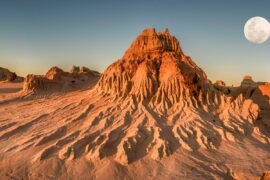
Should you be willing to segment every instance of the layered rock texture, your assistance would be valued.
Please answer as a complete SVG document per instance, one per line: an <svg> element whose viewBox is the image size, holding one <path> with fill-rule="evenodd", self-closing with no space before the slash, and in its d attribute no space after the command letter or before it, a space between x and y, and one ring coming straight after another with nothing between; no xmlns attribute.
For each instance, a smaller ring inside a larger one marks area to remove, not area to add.
<svg viewBox="0 0 270 180"><path fill-rule="evenodd" d="M242 82L240 87L236 87L231 90L231 96L235 98L239 96L243 96L245 99L249 99L259 106L260 112L258 119L257 124L264 132L268 132L268 130L270 127L270 83L266 82L257 82L253 81L251 76L248 78L250 83L247 83L247 79L245 76L243 81ZM252 81L252 83L251 84L251 79Z"/></svg>
<svg viewBox="0 0 270 180"><path fill-rule="evenodd" d="M0 158L0 177L20 177L34 179L42 178L61 179L108 179L112 177L116 179L234 179L241 177L245 178L260 176L264 170L270 166L270 162L260 160L270 158L269 150L270 146L269 132L264 124L268 117L262 118L260 104L254 103L253 99L241 92L231 91L222 81L212 84L202 69L198 67L192 59L184 54L177 39L166 29L162 32L157 32L152 28L144 30L133 42L129 48L121 58L109 66L92 89L68 93L60 96L51 96L45 99L31 99L27 101L18 101L16 105L10 101L5 104L5 110L0 108ZM73 67L70 73L63 72L60 68L53 67L45 76L28 76L25 83L24 90L31 91L58 89L62 87L71 86L74 78L76 83L83 73L91 75L96 74L85 68ZM260 152L255 151L259 146ZM6 169L4 164L9 164ZM257 167L251 167L255 163Z"/></svg>
<svg viewBox="0 0 270 180"><path fill-rule="evenodd" d="M91 84L95 84L95 82L99 79L100 75L97 71L93 71L85 67L78 67L74 66L71 71L73 72L65 72L61 69L57 67L53 67L50 69L48 71L45 75L35 75L31 74L26 77L23 88L24 91L43 92L51 92L68 91L74 89L78 89L84 87L90 86Z"/></svg>
<svg viewBox="0 0 270 180"><path fill-rule="evenodd" d="M258 104L259 105L261 110L266 110L266 109L270 110L270 105L269 101L270 93L270 83L266 82L257 82L253 81L251 76L245 76L242 82L240 87L231 88L231 94L233 97L237 97L241 94L242 95L247 99L252 99L254 103Z"/></svg>
<svg viewBox="0 0 270 180"><path fill-rule="evenodd" d="M210 82L207 78L206 74L193 62L191 58L185 55L182 50L177 39L169 33L167 29L162 32L157 32L151 28L145 30L138 36L125 53L123 57L108 67L102 76L95 89L99 93L104 97L110 96L114 97L115 103L120 102L119 107L126 115L114 115L128 120L122 128L120 125L120 131L124 132L123 137L120 136L113 140L121 143L115 145L116 151L116 158L122 163L130 163L144 155L149 154L156 159L160 159L171 154L180 146L191 151L200 148L213 149L217 149L221 140L224 139L235 141L235 137L231 131L245 133L248 124L252 125L258 117L259 110L258 106L251 101L239 96L233 100L222 91L217 90ZM104 144L111 143L111 139L105 140ZM101 158L103 156L102 152L97 152ZM221 126L226 133L221 133ZM188 138L193 136L193 140ZM234 118L231 120L232 113ZM236 122L237 126L233 125Z"/></svg>
<svg viewBox="0 0 270 180"><path fill-rule="evenodd" d="M183 98L193 104L191 105L197 107L198 103L207 104L206 100L208 96L212 96L207 92L210 89L209 82L204 72L192 61L190 57L184 55L178 41L174 36L170 35L167 29L162 32L156 32L155 29L150 28L143 31L131 45L122 58L108 67L98 84L96 89L104 94L110 94L118 98L134 97L137 102L146 101L156 108L162 113L165 113L172 105L183 101Z"/></svg>

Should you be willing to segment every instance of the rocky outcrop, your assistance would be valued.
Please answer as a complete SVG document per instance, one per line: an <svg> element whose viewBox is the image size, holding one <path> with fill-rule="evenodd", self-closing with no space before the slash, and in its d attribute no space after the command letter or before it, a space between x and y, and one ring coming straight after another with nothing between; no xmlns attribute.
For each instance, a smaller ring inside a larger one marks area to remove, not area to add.
<svg viewBox="0 0 270 180"><path fill-rule="evenodd" d="M219 141L224 140L235 141L238 133L243 134L248 133L258 116L259 112L259 107L250 100L247 100L240 94L234 98L231 97L229 90L225 87L225 83L220 81L213 85L202 70L193 62L191 58L185 55L182 50L177 39L169 33L167 29L162 32L157 32L152 28L145 30L138 36L125 53L123 57L108 67L103 74L93 92L100 95L100 99L108 99L112 101L112 104L108 103L105 110L95 110L97 115L93 118L92 124L102 135L102 140L96 138L93 142L93 146L89 146L89 152L87 156L90 158L102 158L114 154L117 161L124 164L133 162L144 156L148 155L155 159L161 159L172 154L179 146L190 151L195 151L200 148L213 149L219 148ZM224 129L226 136L220 129L220 125ZM111 117L111 120L104 117Z"/></svg>
<svg viewBox="0 0 270 180"><path fill-rule="evenodd" d="M3 68L0 67L0 81L16 82L23 82L24 78L19 76L16 76L18 75L14 72L11 72L10 70Z"/></svg>
<svg viewBox="0 0 270 180"><path fill-rule="evenodd" d="M138 57L145 58L145 55L149 57L148 59L152 59L151 55L161 55L163 51L164 52L173 52L178 55L183 55L182 49L181 49L178 41L175 37L170 34L168 29L166 29L162 32L156 32L154 28L148 28L150 29L145 29L136 39L131 45L124 55L123 59L133 59L134 57Z"/></svg>
<svg viewBox="0 0 270 180"><path fill-rule="evenodd" d="M249 99L250 100L259 107L260 111L258 118L256 122L256 125L261 128L269 128L270 126L270 122L269 118L270 114L270 84L266 82L254 82L250 76L246 77L244 77L244 79L242 83L241 82L241 86L232 88L231 89L230 95L234 98L241 96L248 100Z"/></svg>
<svg viewBox="0 0 270 180"><path fill-rule="evenodd" d="M82 66L81 67L77 66L73 66L71 70L70 71L71 74L75 75L86 74L92 76L90 75L95 76L100 76L100 73L96 71L92 70L89 69L89 68Z"/></svg>
<svg viewBox="0 0 270 180"><path fill-rule="evenodd" d="M241 84L241 86L232 88L232 90L230 94L231 95L235 98L241 94L242 95L247 99L252 99L254 103L258 104L259 105L261 110L270 110L270 84L266 82L257 82L253 81L251 76L245 76Z"/></svg>
<svg viewBox="0 0 270 180"><path fill-rule="evenodd" d="M226 86L225 82L221 80L217 80L215 84L214 85L214 86L217 90L222 92L223 93L227 95L231 93L231 89L230 88Z"/></svg>
<svg viewBox="0 0 270 180"><path fill-rule="evenodd" d="M226 86L225 82L221 80L217 80L215 84L216 86L225 87Z"/></svg>
<svg viewBox="0 0 270 180"><path fill-rule="evenodd" d="M100 76L100 73L96 71L92 70L91 70L88 68L83 66L81 67L80 68L80 73L83 74L87 74L93 76Z"/></svg>
<svg viewBox="0 0 270 180"><path fill-rule="evenodd" d="M265 84L262 82L255 82L251 76L245 76L242 81L241 83L241 87L258 87L260 85Z"/></svg>
<svg viewBox="0 0 270 180"><path fill-rule="evenodd" d="M23 89L25 91L41 92L39 91L48 92L69 91L69 90L76 89L89 86L94 83L99 79L100 75L98 72L89 70L88 68L86 71L84 67L83 69L87 72L83 72L79 71L78 73L73 71L73 73L65 72L61 69L57 67L51 67L45 75L29 75L26 77Z"/></svg>
<svg viewBox="0 0 270 180"><path fill-rule="evenodd" d="M207 78L205 73L191 60L191 58L185 55L182 50L177 39L169 33L170 32L166 29L162 32L156 32L154 28L150 28L144 30L134 41L121 59L109 66L102 76L96 88L100 92L113 95L117 98L123 98L133 96L139 101L147 101L154 105L160 105L159 108L162 112L168 109L171 105L181 101L181 97L188 100L189 98L192 105L198 103L199 98L205 99L207 95L208 89L211 89L210 82Z"/></svg>
<svg viewBox="0 0 270 180"><path fill-rule="evenodd" d="M68 73L65 72L61 69L57 67L52 67L52 69L51 67L45 75L45 79L46 78L50 80L59 80L64 76L68 76Z"/></svg>
<svg viewBox="0 0 270 180"><path fill-rule="evenodd" d="M242 79L244 80L241 82L241 87L252 87L257 86L255 82L253 80L251 76L246 76Z"/></svg>
<svg viewBox="0 0 270 180"><path fill-rule="evenodd" d="M251 93L248 93L250 97L248 97L252 99L254 103L258 104L262 110L270 110L270 84L266 83L263 85L261 85L256 88L254 88L249 92Z"/></svg>

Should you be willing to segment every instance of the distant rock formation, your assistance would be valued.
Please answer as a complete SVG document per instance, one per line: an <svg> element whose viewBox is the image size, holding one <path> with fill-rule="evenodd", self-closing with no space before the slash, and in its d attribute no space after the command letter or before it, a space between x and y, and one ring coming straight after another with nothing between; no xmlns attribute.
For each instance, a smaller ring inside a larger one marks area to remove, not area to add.
<svg viewBox="0 0 270 180"><path fill-rule="evenodd" d="M251 76L245 76L243 79L242 83L241 81L241 85L242 87L246 87L249 86L247 87L252 86L256 86L256 84L253 80Z"/></svg>
<svg viewBox="0 0 270 180"><path fill-rule="evenodd" d="M57 67L52 67L52 69L51 67L45 75L45 79L46 78L50 80L59 80L64 76L68 76L68 73L66 73L61 69Z"/></svg>
<svg viewBox="0 0 270 180"><path fill-rule="evenodd" d="M23 82L24 78L19 76L16 76L18 75L14 72L11 72L10 70L0 67L0 81L16 82Z"/></svg>
<svg viewBox="0 0 270 180"><path fill-rule="evenodd" d="M245 76L243 79L243 80L240 87L230 88L231 90L231 95L236 98L237 97L240 95L247 99L252 99L252 101L258 105L259 105L261 110L270 110L270 84L266 82L254 82L251 76Z"/></svg>
<svg viewBox="0 0 270 180"><path fill-rule="evenodd" d="M101 74L96 71L91 70L88 68L84 66L78 67L80 66L73 66L71 70L70 71L71 74L75 75L86 74L90 76L101 76L99 75Z"/></svg>
<svg viewBox="0 0 270 180"><path fill-rule="evenodd" d="M27 75L23 88L24 91L31 91L35 92L42 91L52 92L59 91L67 91L72 89L76 89L87 86L94 83L95 82L99 79L100 75L98 72L89 70L89 69L85 67L81 67L85 71L80 71L80 68L78 67L79 71L77 72L74 71L74 67L71 72L73 73L65 72L61 69L57 67L51 67L45 75Z"/></svg>
<svg viewBox="0 0 270 180"><path fill-rule="evenodd" d="M217 80L215 84L214 82L214 87L219 91L223 92L225 94L230 94L231 92L230 88L228 86L227 88L225 82L221 80Z"/></svg>
<svg viewBox="0 0 270 180"><path fill-rule="evenodd" d="M215 84L215 85L219 86L224 87L226 86L225 82L221 80L217 80Z"/></svg>
<svg viewBox="0 0 270 180"><path fill-rule="evenodd" d="M262 82L255 82L252 77L253 76L245 76L242 81L241 83L241 87L258 87L260 85L265 84Z"/></svg>

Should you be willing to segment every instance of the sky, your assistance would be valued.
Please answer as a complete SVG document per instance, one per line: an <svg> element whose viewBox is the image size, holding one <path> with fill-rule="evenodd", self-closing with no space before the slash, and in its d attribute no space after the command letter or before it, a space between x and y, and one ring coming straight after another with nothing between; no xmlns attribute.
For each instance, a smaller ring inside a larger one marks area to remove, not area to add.
<svg viewBox="0 0 270 180"><path fill-rule="evenodd" d="M206 73L209 79L214 82L219 79L224 80L227 85L239 85L244 75L251 75L255 81L270 81L270 40L262 44L252 44L245 39L243 29L246 21L253 16L260 16L270 20L270 0L252 0L206 0L202 1L196 0L135 0L126 0L122 1L112 0L105 1L99 0L27 0L0 0L0 67L8 68L20 75L35 74L43 74L51 67L56 65L68 71L73 65L86 66L92 69L102 72L112 63L121 57L131 43L142 30L148 27L155 27L157 31L161 31L165 28L169 28L170 32L178 39L185 54L190 56Z"/></svg>

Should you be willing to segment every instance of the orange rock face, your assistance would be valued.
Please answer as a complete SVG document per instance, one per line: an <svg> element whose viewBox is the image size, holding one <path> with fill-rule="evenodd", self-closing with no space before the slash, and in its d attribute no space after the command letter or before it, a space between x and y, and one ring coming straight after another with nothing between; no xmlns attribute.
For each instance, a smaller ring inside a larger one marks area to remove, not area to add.
<svg viewBox="0 0 270 180"><path fill-rule="evenodd" d="M45 75L45 78L52 80L60 80L62 76L69 74L67 73L66 73L61 69L57 67L52 67L52 69L51 67Z"/></svg>
<svg viewBox="0 0 270 180"><path fill-rule="evenodd" d="M102 158L114 154L117 161L124 164L138 160L142 155L148 155L155 159L161 159L172 154L179 145L185 149L193 151L200 147L208 149L214 149L218 148L221 139L225 138L222 133L211 128L213 122L218 122L223 124L223 126L234 131L240 129L241 133L245 133L245 129L232 125L237 122L237 124L253 123L258 116L259 111L258 106L250 100L246 100L243 96L239 96L233 99L222 90L218 90L207 78L206 74L187 56L183 53L177 39L166 30L162 32L157 32L152 28L143 31L135 40L131 45L122 58L115 62L106 69L93 91L99 95L101 99L111 100L113 104L108 103L105 109L99 112L104 116L116 117L108 129L116 127L115 131L104 130L105 135L106 137L102 145L97 145L91 148L89 157L97 157ZM104 124L95 122L94 124L97 130L103 131ZM190 144L185 137L195 137ZM105 120L100 117L96 117L99 122ZM229 120L234 113L234 121ZM206 121L212 124L210 125L205 124ZM201 122L204 128L199 127ZM196 147L191 144L199 144ZM116 149L113 152L108 149ZM119 132L124 132L121 136Z"/></svg>
<svg viewBox="0 0 270 180"><path fill-rule="evenodd" d="M236 87L232 93L232 96L236 97L240 95L238 94L242 94L246 99L252 99L254 103L258 104L259 105L261 110L264 110L269 109L270 111L270 85L269 83L261 82L257 82L253 81L251 76L245 76L243 81L242 82L240 87Z"/></svg>
<svg viewBox="0 0 270 180"><path fill-rule="evenodd" d="M107 94L112 94L118 97L125 97L133 95L139 102L145 100L154 104L158 104L162 103L161 109L165 110L167 108L172 104L180 100L181 96L188 99L191 97L197 99L202 98L206 96L206 89L210 88L209 85L210 82L207 78L205 73L192 61L190 57L184 55L177 39L169 33L170 32L166 29L162 32L156 32L154 28L150 28L144 30L134 41L121 59L109 66L101 78L97 86L98 91Z"/></svg>
<svg viewBox="0 0 270 180"><path fill-rule="evenodd" d="M183 54L178 41L176 38L169 33L168 29L166 29L162 32L156 32L154 28L148 28L150 29L145 29L136 39L131 45L129 49L126 52L123 58L130 59L128 58L133 58L134 56L138 56L142 55L143 56L146 54L150 56L155 54L159 55L163 52L173 52L176 54L181 55ZM151 58L152 57L148 58L151 59Z"/></svg>
<svg viewBox="0 0 270 180"><path fill-rule="evenodd" d="M262 95L270 97L270 83L265 83L264 85L260 85L259 88L259 89L262 93Z"/></svg>

